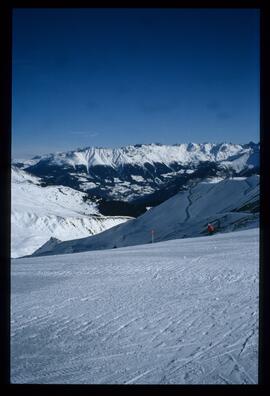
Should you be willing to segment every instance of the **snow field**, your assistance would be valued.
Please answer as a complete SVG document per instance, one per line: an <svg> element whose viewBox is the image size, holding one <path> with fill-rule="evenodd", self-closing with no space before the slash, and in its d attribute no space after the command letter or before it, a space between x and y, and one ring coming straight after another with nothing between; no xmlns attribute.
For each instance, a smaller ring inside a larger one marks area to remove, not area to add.
<svg viewBox="0 0 270 396"><path fill-rule="evenodd" d="M140 384L250 384L258 382L258 259L259 241L258 228L243 231L196 238L169 241L126 248L62 255L12 260L11 333L11 383L39 383Z"/></svg>
<svg viewBox="0 0 270 396"><path fill-rule="evenodd" d="M89 201L85 202L86 194L68 187L62 186L53 186L41 187L39 178L33 176L28 173L13 166L12 171L11 234L11 257L16 258L22 256L31 254L51 238L54 237L62 241L85 237L98 233L128 220L130 218L119 216L104 216L100 215L96 204Z"/></svg>

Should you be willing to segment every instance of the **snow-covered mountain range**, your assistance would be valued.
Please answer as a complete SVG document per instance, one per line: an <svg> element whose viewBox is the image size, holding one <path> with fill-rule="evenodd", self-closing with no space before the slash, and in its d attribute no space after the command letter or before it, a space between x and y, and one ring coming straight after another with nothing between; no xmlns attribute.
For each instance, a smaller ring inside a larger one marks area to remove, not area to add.
<svg viewBox="0 0 270 396"><path fill-rule="evenodd" d="M52 186L42 187L42 183L41 179L13 166L12 169L12 191L11 214L11 257L18 257L32 253L52 237L62 240L66 240L84 237L98 233L123 222L129 219L128 217L120 217L104 216L100 214L96 203L88 199L87 194L81 192L65 186Z"/></svg>
<svg viewBox="0 0 270 396"><path fill-rule="evenodd" d="M39 177L44 185L63 185L83 192L87 192L89 196L101 198L107 201L115 200L130 202L142 201L149 206L153 206L153 202L159 203L173 195L190 180L203 177L218 176L224 177L229 175L240 176L248 176L259 173L259 155L260 145L251 142L243 145L222 143L218 144L209 143L199 144L192 143L171 145L147 144L129 146L118 148L97 148L93 147L72 151L34 157L33 159L24 161L14 161L14 165Z"/></svg>
<svg viewBox="0 0 270 396"><path fill-rule="evenodd" d="M238 177L230 179L212 179L197 183L185 190L180 192L171 198L137 218L112 228L95 236L64 242L50 240L33 254L37 255L60 254L127 246L143 244L151 242L153 231L155 241L162 241L172 239L198 236L206 234L208 222L214 223L219 233L243 228L258 227L259 217L259 175L247 177Z"/></svg>

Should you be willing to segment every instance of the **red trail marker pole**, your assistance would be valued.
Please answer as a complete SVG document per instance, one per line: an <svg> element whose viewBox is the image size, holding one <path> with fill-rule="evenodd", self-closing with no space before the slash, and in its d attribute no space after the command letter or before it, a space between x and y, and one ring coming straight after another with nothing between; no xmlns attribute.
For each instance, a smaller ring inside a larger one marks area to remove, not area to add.
<svg viewBox="0 0 270 396"><path fill-rule="evenodd" d="M153 244L154 242L154 231L152 228L151 233L151 238Z"/></svg>

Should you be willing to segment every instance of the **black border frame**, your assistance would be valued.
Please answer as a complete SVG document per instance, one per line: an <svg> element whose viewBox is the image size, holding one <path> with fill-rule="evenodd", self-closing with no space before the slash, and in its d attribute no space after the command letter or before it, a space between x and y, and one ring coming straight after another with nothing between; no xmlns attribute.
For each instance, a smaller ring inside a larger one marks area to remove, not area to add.
<svg viewBox="0 0 270 396"><path fill-rule="evenodd" d="M173 392L216 394L223 394L234 390L238 393L251 394L263 391L266 385L270 384L270 344L269 311L267 306L270 302L269 267L270 259L269 251L270 209L266 206L270 202L269 185L269 167L270 152L269 133L270 135L269 120L270 106L269 102L270 64L269 60L270 46L269 28L270 24L270 13L267 7L267 2L251 0L219 0L213 1L185 0L174 4L168 3L154 7L156 8L256 8L260 10L260 31L261 35L260 44L261 71L260 76L260 110L261 173L260 194L261 207L260 216L260 263L259 280L260 284L259 305L259 385L126 385L46 385L10 384L10 245L11 153L12 138L11 134L12 80L12 8L87 8L91 7L104 8L111 8L112 6L103 2L97 3L79 0L72 2L57 0L40 1L36 3L32 1L14 1L0 5L0 86L2 99L0 109L0 178L1 182L0 195L1 210L0 219L0 305L0 384L5 386L8 391L19 392L23 391L44 394L53 390L58 392L60 391L82 393L87 392L108 392L117 393L134 391L161 392ZM152 8L151 4L146 5L139 2L133 2L133 4L114 4L114 8Z"/></svg>

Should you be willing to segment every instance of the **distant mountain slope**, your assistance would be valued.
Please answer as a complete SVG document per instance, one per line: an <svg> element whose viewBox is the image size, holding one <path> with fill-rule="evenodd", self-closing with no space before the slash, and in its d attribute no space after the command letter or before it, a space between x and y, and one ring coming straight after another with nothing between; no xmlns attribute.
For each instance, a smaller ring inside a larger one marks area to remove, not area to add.
<svg viewBox="0 0 270 396"><path fill-rule="evenodd" d="M176 184L179 188L189 180L199 177L238 175L251 175L259 172L259 156L260 144L250 143L245 145L221 143L217 144L210 143L198 144L193 143L172 145L148 144L129 146L118 148L98 148L92 147L74 151L39 156L27 161L14 162L17 166L41 178L46 185L65 185L106 200L127 201L131 202L140 198L145 197L160 191L160 189L170 190L171 186ZM165 195L162 200L169 198Z"/></svg>
<svg viewBox="0 0 270 396"><path fill-rule="evenodd" d="M52 237L58 238L60 240L67 240L92 235L105 230L113 226L122 223L130 218L124 217L107 217L100 215L96 203L89 200L86 194L64 186L54 186L42 187L40 179L24 171L13 166L12 169L12 195L11 218L11 256L15 258L23 255L30 254Z"/></svg>
<svg viewBox="0 0 270 396"><path fill-rule="evenodd" d="M59 243L51 245L50 241L33 255L61 254L84 251L143 244L151 242L152 230L154 230L154 241L160 241L178 238L198 236L206 234L207 223L212 221L217 227L219 232L228 231L257 226L259 219L259 176L252 176L248 178L237 178L222 180L207 181L195 184L187 190L183 191L137 218L92 237Z"/></svg>

